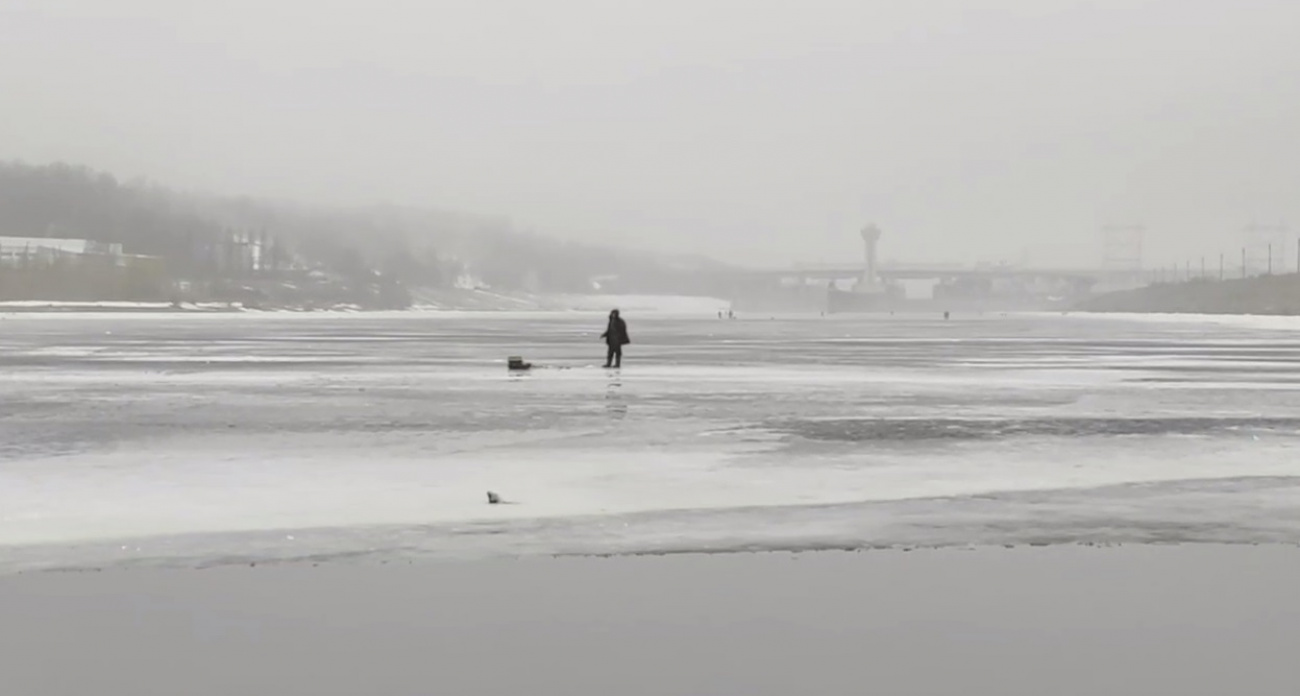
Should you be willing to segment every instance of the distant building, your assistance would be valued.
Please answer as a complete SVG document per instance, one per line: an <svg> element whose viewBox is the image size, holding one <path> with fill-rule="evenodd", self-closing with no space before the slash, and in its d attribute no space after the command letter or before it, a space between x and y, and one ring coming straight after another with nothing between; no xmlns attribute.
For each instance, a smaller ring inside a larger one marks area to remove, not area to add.
<svg viewBox="0 0 1300 696"><path fill-rule="evenodd" d="M83 239L24 237L0 237L0 267L24 267L52 265L59 261L76 263L96 259L110 259L114 265L125 266L151 257L124 254L121 243L108 243Z"/></svg>

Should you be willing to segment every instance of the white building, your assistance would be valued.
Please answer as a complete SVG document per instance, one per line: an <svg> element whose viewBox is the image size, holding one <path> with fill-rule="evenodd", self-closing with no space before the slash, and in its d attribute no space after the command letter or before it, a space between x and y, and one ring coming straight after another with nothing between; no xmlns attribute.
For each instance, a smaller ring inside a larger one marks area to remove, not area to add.
<svg viewBox="0 0 1300 696"><path fill-rule="evenodd" d="M0 237L0 266L16 267L31 264L46 264L62 259L80 260L89 257L110 257L120 262L126 258L119 243L107 243L81 239L24 237Z"/></svg>

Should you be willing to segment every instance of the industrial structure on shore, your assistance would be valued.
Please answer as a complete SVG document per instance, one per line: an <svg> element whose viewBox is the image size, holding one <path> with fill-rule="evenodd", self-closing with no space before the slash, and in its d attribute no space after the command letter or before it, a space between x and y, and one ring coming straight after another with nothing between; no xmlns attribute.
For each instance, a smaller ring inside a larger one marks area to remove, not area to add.
<svg viewBox="0 0 1300 696"><path fill-rule="evenodd" d="M882 232L876 225L868 225L860 233L865 249L862 265L846 264L746 271L736 278L732 294L733 305L740 311L819 311L837 313L924 310L1045 310L1066 308L1096 292L1139 287L1149 281L1139 262L1091 270L1039 268L1006 265L964 266L937 264L887 265L880 263L878 250Z"/></svg>

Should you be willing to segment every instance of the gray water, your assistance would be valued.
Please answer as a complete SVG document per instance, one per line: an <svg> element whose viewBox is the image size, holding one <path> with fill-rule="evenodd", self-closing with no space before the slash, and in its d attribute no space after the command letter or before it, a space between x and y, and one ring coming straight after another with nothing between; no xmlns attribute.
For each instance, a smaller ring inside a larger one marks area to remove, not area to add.
<svg viewBox="0 0 1300 696"><path fill-rule="evenodd" d="M391 562L433 557L1009 544L1156 542L1300 542L1300 323L1289 319L1121 318L1045 315L767 319L653 314L628 316L633 340L622 371L602 370L601 315L586 313L486 314L398 313L285 315L9 315L0 326L0 570L286 562ZM504 359L517 353L539 365L530 375L507 375ZM508 504L487 505L487 490L499 491Z"/></svg>

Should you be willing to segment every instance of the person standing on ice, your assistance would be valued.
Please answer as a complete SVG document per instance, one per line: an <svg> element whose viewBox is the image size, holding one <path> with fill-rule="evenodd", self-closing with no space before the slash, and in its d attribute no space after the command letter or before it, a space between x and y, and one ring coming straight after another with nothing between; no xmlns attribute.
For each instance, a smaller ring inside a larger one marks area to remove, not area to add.
<svg viewBox="0 0 1300 696"><path fill-rule="evenodd" d="M615 309L610 312L608 326L606 331L601 336L605 341L608 348L607 359L604 368L621 367L622 351L623 346L630 343L627 327L625 322L620 316L619 310Z"/></svg>

